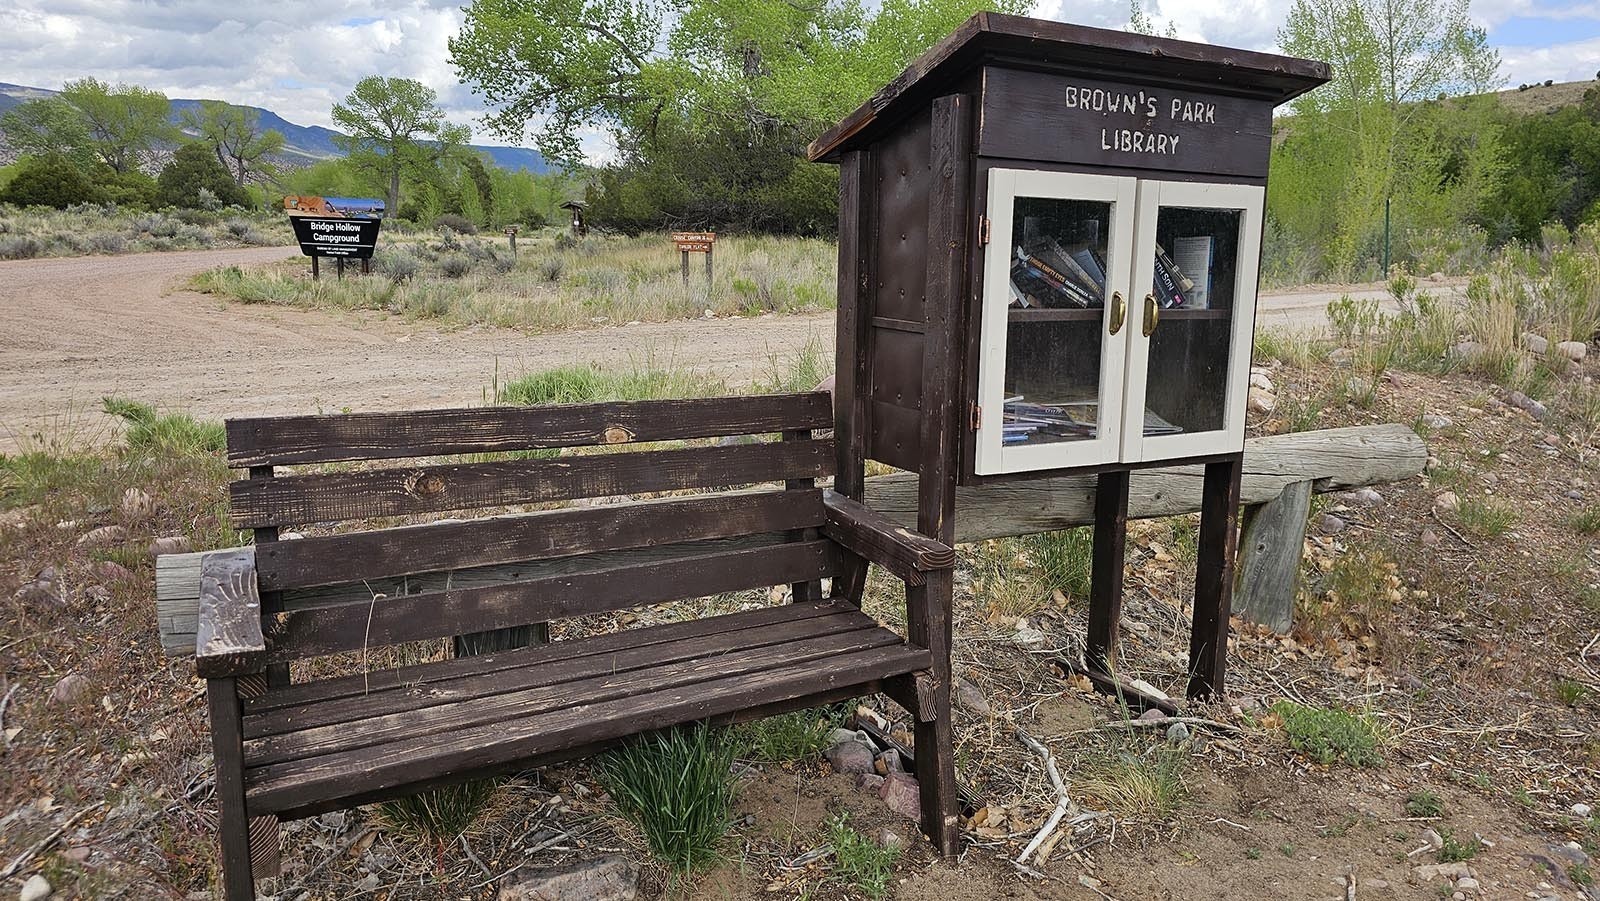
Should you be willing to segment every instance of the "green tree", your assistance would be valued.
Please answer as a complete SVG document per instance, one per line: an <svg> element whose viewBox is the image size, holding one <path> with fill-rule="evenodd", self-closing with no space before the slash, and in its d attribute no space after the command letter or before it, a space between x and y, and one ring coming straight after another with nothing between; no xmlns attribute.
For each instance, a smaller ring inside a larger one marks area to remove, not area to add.
<svg viewBox="0 0 1600 901"><path fill-rule="evenodd" d="M213 155L210 148L199 142L188 142L179 147L157 178L158 200L165 205L187 208L198 208L202 206L200 191L204 189L222 203L228 205L245 205L249 199L242 187L235 183L227 169Z"/></svg>
<svg viewBox="0 0 1600 901"><path fill-rule="evenodd" d="M64 84L60 97L77 109L82 115L95 153L102 162L118 173L127 172L149 163L156 148L177 138L179 131L170 121L170 105L165 95L160 92L133 85L111 85L92 78L85 78Z"/></svg>
<svg viewBox="0 0 1600 901"><path fill-rule="evenodd" d="M82 168L97 161L88 127L81 112L70 103L60 97L49 97L22 103L0 116L0 127L11 150L21 155L41 156L57 152Z"/></svg>
<svg viewBox="0 0 1600 901"><path fill-rule="evenodd" d="M1275 152L1269 209L1273 218L1311 244L1325 249L1325 264L1335 275L1348 276L1359 260L1373 258L1380 251L1385 203L1391 198L1404 200L1402 214L1433 220L1437 211L1463 203L1441 195L1451 185L1444 170L1447 155L1415 138L1427 132L1425 101L1449 94L1479 94L1499 85L1499 56L1487 43L1485 31L1470 21L1468 0L1295 0L1278 40L1286 53L1331 62L1334 81L1294 101L1295 116L1286 124L1287 134ZM1483 141L1476 158L1486 162L1494 158L1493 148Z"/></svg>
<svg viewBox="0 0 1600 901"><path fill-rule="evenodd" d="M419 167L433 167L471 136L466 128L447 123L434 91L416 80L370 76L361 80L343 102L333 106L332 115L335 123L349 134L335 139L356 163L381 172L387 181L386 203L389 210L400 210L402 176L409 170Z"/></svg>
<svg viewBox="0 0 1600 901"><path fill-rule="evenodd" d="M0 193L0 202L26 206L35 205L62 208L96 199L96 190L80 168L64 155L53 153L26 159L18 164L16 172Z"/></svg>
<svg viewBox="0 0 1600 901"><path fill-rule="evenodd" d="M185 128L196 133L200 141L211 147L219 162L230 171L236 184L243 186L251 173L271 174L265 158L282 151L285 140L284 135L276 129L261 129L259 111L218 101L202 100L198 106L183 110L181 121Z"/></svg>

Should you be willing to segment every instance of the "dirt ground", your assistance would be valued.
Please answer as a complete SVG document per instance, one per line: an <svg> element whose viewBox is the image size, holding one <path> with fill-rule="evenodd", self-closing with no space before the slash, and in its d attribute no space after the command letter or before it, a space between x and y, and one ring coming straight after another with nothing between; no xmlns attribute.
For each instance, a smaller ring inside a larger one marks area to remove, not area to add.
<svg viewBox="0 0 1600 901"><path fill-rule="evenodd" d="M190 276L213 267L267 263L298 254L296 248L254 248L0 262L0 452L16 449L43 426L95 432L109 423L97 412L101 396L117 395L214 420L229 416L478 405L496 378L582 361L618 365L648 357L709 372L741 385L766 373L774 354L790 353L813 337L832 345L833 314L704 320L603 327L562 334L530 335L494 327L448 329L426 322L373 314L344 314L228 302L182 288ZM1381 287L1364 286L1310 288L1264 295L1259 326L1300 328L1321 325L1326 303L1347 292L1359 297L1382 297Z"/></svg>

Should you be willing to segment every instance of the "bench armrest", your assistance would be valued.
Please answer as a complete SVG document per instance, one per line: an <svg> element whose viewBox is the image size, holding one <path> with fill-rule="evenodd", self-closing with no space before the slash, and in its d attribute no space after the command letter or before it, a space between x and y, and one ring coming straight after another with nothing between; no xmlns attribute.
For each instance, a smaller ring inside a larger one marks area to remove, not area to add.
<svg viewBox="0 0 1600 901"><path fill-rule="evenodd" d="M196 672L202 677L213 678L243 675L262 671L265 665L266 649L261 626L261 608L256 577L254 547L208 553L202 559L196 646Z"/></svg>
<svg viewBox="0 0 1600 901"><path fill-rule="evenodd" d="M899 525L851 498L829 490L824 492L826 523L823 528L824 534L858 556L889 571L909 584L920 585L925 581L922 574L929 571L954 568L955 552L952 547Z"/></svg>

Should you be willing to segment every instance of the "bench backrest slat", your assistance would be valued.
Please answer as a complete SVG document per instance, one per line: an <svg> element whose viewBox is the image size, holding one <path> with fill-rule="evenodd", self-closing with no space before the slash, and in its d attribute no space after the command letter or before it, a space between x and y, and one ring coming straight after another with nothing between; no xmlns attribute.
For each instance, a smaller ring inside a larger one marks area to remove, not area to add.
<svg viewBox="0 0 1600 901"><path fill-rule="evenodd" d="M824 540L781 544L602 569L584 573L462 589L454 589L324 607L283 611L264 618L268 662L277 662L439 637L441 621L458 633L483 631L751 588L823 578L838 571L838 546Z"/></svg>
<svg viewBox="0 0 1600 901"><path fill-rule="evenodd" d="M517 407L506 407L241 419L227 422L228 464L235 467L300 464L496 452L775 433L787 429L832 428L832 409L827 393L804 394Z"/></svg>
<svg viewBox="0 0 1600 901"><path fill-rule="evenodd" d="M255 555L259 585L262 590L286 590L562 557L822 526L825 520L820 490L783 490L709 495L621 505L562 510L478 520L400 527L262 544Z"/></svg>
<svg viewBox="0 0 1600 901"><path fill-rule="evenodd" d="M830 475L835 465L832 439L761 443L526 460L399 467L364 471L311 474L236 481L229 486L233 524L240 529L277 525L295 526L319 522L434 513L475 508L509 506L591 497L720 487Z"/></svg>

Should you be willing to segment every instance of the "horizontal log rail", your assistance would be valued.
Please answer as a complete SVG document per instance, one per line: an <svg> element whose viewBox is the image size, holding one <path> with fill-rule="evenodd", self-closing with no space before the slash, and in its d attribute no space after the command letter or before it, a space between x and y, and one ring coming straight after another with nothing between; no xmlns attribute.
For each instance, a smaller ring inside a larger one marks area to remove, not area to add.
<svg viewBox="0 0 1600 901"><path fill-rule="evenodd" d="M1250 508L1275 500L1293 483L1308 482L1317 494L1405 480L1423 473L1428 452L1421 438L1403 424L1385 424L1294 433L1252 439L1246 442L1241 490L1241 504ZM1096 476L1090 475L1028 480L957 489L956 541L963 543L1065 529L1093 523ZM164 555L157 560L157 611L163 647L171 657L194 654L202 553ZM1201 466L1135 470L1131 475L1129 518L1151 518L1191 513L1199 510L1203 470ZM912 474L895 474L867 479L865 506L902 526L915 523L917 481ZM526 566L486 567L471 574L478 585L527 577ZM672 547L629 552L634 560L683 553ZM427 586L427 579L412 579L414 591ZM464 584L459 573L454 584Z"/></svg>

